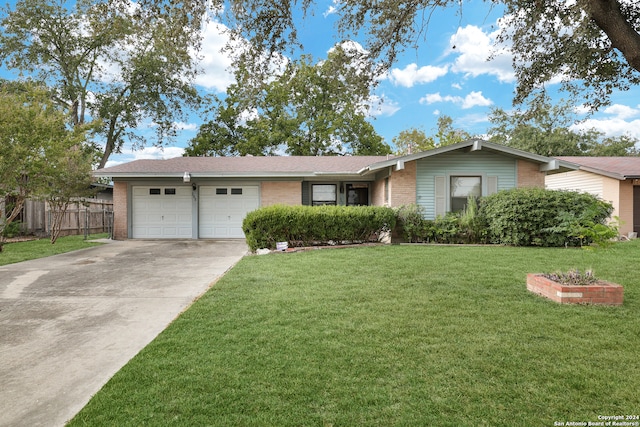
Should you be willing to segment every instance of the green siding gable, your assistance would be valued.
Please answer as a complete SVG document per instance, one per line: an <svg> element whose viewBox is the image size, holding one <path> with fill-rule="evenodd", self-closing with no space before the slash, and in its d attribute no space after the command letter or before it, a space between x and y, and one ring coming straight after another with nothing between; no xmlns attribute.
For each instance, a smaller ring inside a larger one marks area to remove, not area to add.
<svg viewBox="0 0 640 427"><path fill-rule="evenodd" d="M417 160L416 202L425 209L427 218L432 219L436 217L435 176L445 177L444 181L447 189L446 194L448 194L450 175L473 175L482 176L483 196L489 193L488 185L489 177L497 177L497 191L517 187L517 159L486 151L468 152L461 152L457 151Z"/></svg>

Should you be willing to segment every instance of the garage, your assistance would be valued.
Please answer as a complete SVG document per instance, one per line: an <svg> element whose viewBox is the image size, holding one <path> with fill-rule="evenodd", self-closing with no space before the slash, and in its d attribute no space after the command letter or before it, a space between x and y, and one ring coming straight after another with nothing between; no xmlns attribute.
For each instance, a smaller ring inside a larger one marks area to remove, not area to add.
<svg viewBox="0 0 640 427"><path fill-rule="evenodd" d="M259 208L259 191L258 186L237 186L225 184L221 185L203 185L199 187L199 238L245 238L242 229L242 223L247 213Z"/></svg>
<svg viewBox="0 0 640 427"><path fill-rule="evenodd" d="M133 186L132 191L132 238L192 238L192 186Z"/></svg>

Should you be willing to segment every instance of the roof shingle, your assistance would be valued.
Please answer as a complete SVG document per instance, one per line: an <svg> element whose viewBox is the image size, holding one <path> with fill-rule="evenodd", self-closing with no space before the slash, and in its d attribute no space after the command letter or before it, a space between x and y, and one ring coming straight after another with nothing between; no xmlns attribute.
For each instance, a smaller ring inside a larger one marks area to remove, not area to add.
<svg viewBox="0 0 640 427"><path fill-rule="evenodd" d="M163 160L138 160L98 170L96 174L102 176L114 176L132 174L174 174L187 172L199 174L214 173L236 175L263 173L267 174L288 173L308 174L315 173L340 173L351 174L356 173L368 165L389 159L386 156L256 156L256 157L249 156L245 157L180 157Z"/></svg>
<svg viewBox="0 0 640 427"><path fill-rule="evenodd" d="M640 157L578 157L564 156L562 157L557 157L558 159L577 164L584 167L601 171L609 175L619 175L625 178L636 178L640 177Z"/></svg>

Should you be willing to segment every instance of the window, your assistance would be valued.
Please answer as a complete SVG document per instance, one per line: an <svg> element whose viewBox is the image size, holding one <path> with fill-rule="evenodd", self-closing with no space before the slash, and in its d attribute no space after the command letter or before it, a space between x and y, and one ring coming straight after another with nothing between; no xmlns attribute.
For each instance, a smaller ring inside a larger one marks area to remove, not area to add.
<svg viewBox="0 0 640 427"><path fill-rule="evenodd" d="M334 184L313 184L312 187L312 206L325 205L337 205L336 188L337 186Z"/></svg>
<svg viewBox="0 0 640 427"><path fill-rule="evenodd" d="M346 184L347 202L347 206L367 206L369 203L369 188L367 183L356 183L352 184Z"/></svg>
<svg viewBox="0 0 640 427"><path fill-rule="evenodd" d="M150 188L149 190L149 194L152 195L160 195L161 193L161 189L159 188Z"/></svg>
<svg viewBox="0 0 640 427"><path fill-rule="evenodd" d="M176 193L176 189L174 188L165 188L164 190L164 194L167 195L175 195Z"/></svg>
<svg viewBox="0 0 640 427"><path fill-rule="evenodd" d="M243 191L242 188L232 188L231 191L231 195L242 195Z"/></svg>
<svg viewBox="0 0 640 427"><path fill-rule="evenodd" d="M451 176L450 187L450 211L455 212L464 210L466 206L468 197L472 196L478 198L482 196L482 181L480 176Z"/></svg>
<svg viewBox="0 0 640 427"><path fill-rule="evenodd" d="M226 195L227 193L227 188L216 188L216 195Z"/></svg>

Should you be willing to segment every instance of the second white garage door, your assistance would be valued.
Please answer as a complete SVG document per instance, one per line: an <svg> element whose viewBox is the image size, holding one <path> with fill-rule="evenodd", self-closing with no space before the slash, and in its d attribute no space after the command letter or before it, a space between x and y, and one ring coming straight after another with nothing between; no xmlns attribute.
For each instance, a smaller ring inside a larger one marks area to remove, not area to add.
<svg viewBox="0 0 640 427"><path fill-rule="evenodd" d="M217 186L200 186L199 191L199 238L245 238L242 229L242 223L247 213L259 207L259 195L258 186L232 186L221 185Z"/></svg>

